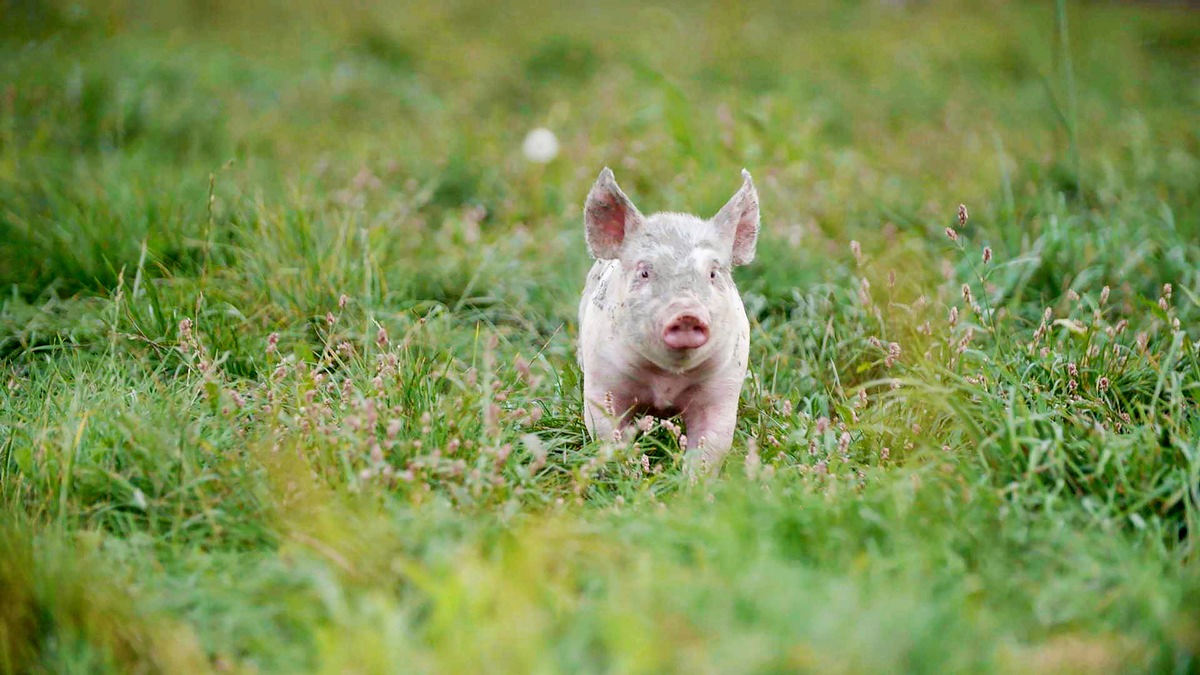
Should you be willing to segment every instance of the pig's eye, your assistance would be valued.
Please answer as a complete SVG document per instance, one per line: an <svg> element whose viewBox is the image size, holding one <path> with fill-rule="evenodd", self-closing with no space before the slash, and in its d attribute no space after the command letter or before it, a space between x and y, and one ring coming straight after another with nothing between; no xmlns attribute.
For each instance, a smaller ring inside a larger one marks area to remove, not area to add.
<svg viewBox="0 0 1200 675"><path fill-rule="evenodd" d="M642 279L647 279L650 277L650 273L648 269L642 269L639 273L639 277Z"/></svg>
<svg viewBox="0 0 1200 675"><path fill-rule="evenodd" d="M714 269L710 271L710 280L714 280L714 282L717 278L718 274L717 270Z"/></svg>

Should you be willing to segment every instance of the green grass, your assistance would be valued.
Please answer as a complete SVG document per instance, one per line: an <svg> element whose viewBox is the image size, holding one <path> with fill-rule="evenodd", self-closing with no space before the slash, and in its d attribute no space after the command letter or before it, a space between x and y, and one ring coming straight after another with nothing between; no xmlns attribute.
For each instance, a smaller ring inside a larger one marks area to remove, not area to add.
<svg viewBox="0 0 1200 675"><path fill-rule="evenodd" d="M1195 672L1200 670L1200 111L1200 13L1157 3L740 3L610 3L577 9L542 3L333 4L174 1L159 3L0 3L0 541L0 672L947 672ZM716 212L749 167L759 186L764 222L758 261L737 273L752 322L752 358L734 448L718 477L689 480L673 433L661 426L628 447L588 443L583 429L573 316L587 266L580 205L601 166L610 165L641 209ZM547 165L529 163L519 149L525 132L542 125L557 132L563 152Z"/></svg>

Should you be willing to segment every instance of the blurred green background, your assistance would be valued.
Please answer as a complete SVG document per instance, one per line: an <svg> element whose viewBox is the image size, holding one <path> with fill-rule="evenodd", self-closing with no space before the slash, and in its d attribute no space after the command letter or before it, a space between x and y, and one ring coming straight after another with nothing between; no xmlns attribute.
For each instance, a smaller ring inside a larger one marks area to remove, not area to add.
<svg viewBox="0 0 1200 675"><path fill-rule="evenodd" d="M886 223L936 234L958 201L987 207L975 213L998 225L995 244L1016 251L1038 233L1038 224L1022 217L1028 190L1049 189L1102 209L1117 206L1120 186L1134 180L1153 183L1181 232L1196 231L1196 18L1190 9L1133 3L1081 4L1070 22L1071 71L1060 44L1053 3L840 3L600 5L516 4L129 3L63 4L9 1L5 7L4 228L3 281L30 299L52 287L65 294L113 287L119 268L137 264L142 240L164 273L194 272L208 221L232 245L247 202L288 203L288 216L327 210L359 219L379 241L379 261L390 264L409 247L394 245L421 223L437 228L448 213L482 206L484 239L510 238L514 226L569 232L587 184L608 163L649 209L716 209L745 165L764 181L771 237L784 241L798 224L826 237L868 236ZM545 167L524 161L519 148L525 132L548 126L563 143L560 158ZM410 296L455 293L449 278L424 289L403 270L389 270L390 287ZM573 245L545 252L547 266L575 253ZM217 201L209 212L206 196L215 171ZM1082 160L1094 174L1089 185L1079 174ZM1046 292L1059 292L1062 279L1047 279Z"/></svg>

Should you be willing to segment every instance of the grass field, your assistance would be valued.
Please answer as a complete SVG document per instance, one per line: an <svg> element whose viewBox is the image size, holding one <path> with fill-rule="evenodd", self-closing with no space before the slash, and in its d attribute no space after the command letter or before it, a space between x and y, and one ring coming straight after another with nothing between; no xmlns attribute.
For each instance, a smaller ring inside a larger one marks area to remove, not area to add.
<svg viewBox="0 0 1200 675"><path fill-rule="evenodd" d="M7 0L0 9L0 672L1200 672L1200 12L1163 3L942 2L740 3L348 3L193 1L66 3ZM752 324L752 356L733 450L718 477L688 479L675 435L661 425L630 446L589 443L582 425L574 314L588 265L580 210L589 185L606 164L642 209L715 213L751 170L761 197L763 229L757 262L737 272ZM537 126L554 130L562 150L544 165L522 155L522 138Z"/></svg>

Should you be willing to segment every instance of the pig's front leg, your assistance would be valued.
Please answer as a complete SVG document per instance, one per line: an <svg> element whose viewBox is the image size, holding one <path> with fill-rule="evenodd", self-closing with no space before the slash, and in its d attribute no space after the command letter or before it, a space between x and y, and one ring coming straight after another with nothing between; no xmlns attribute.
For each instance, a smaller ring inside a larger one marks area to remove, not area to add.
<svg viewBox="0 0 1200 675"><path fill-rule="evenodd" d="M735 386L726 386L720 388L709 396L695 399L683 415L688 442L686 461L690 468L714 471L731 447L737 418L737 410L740 388Z"/></svg>
<svg viewBox="0 0 1200 675"><path fill-rule="evenodd" d="M629 397L617 394L607 389L592 388L585 386L584 405L585 426L594 440L603 441L618 440L614 432L626 428L629 418L629 411L634 401Z"/></svg>

